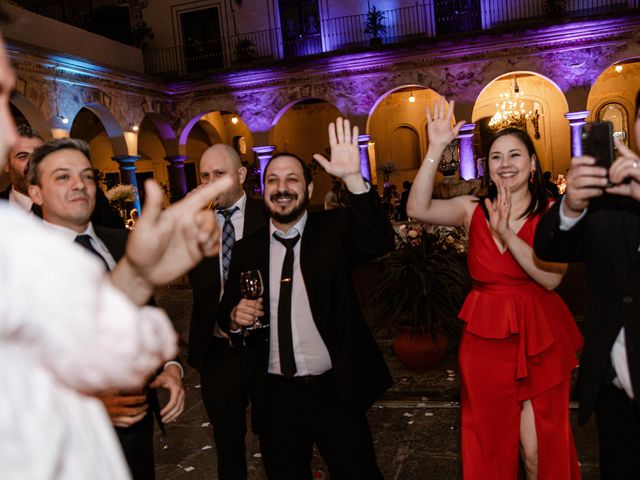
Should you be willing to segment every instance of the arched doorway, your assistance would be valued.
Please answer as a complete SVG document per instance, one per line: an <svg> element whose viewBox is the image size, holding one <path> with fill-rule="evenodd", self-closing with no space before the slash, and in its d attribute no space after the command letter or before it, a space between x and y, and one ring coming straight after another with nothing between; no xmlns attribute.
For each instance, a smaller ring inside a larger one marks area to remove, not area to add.
<svg viewBox="0 0 640 480"><path fill-rule="evenodd" d="M488 140L494 132L509 124L526 130L533 140L543 170L550 170L554 175L563 174L569 168L571 156L570 145L570 128L564 114L568 112L568 103L562 91L549 79L534 72L517 71L504 74L491 81L482 91L474 104L472 120L476 125L474 142L477 156L485 156L485 150ZM491 122L499 118L498 112L502 115L512 110L516 110L521 113L520 121L504 121L495 125Z"/></svg>
<svg viewBox="0 0 640 480"><path fill-rule="evenodd" d="M591 88L587 101L587 108L590 112L589 121L611 121L614 128L614 135L633 148L637 148L640 139L635 138L633 124L636 118L635 103L636 94L640 89L640 59L630 59L611 66L604 70L598 77Z"/></svg>
<svg viewBox="0 0 640 480"><path fill-rule="evenodd" d="M269 136L269 143L276 146L276 151L285 151L295 154L307 162L312 166L314 186L314 193L310 203L315 207L322 205L324 197L331 187L332 179L317 163L312 162L313 154L318 153L328 157L330 153L328 131L328 125L339 117L343 116L337 107L324 100L316 98L309 98L291 103L283 108L274 119Z"/></svg>
<svg viewBox="0 0 640 480"><path fill-rule="evenodd" d="M367 133L371 135L371 141L375 144L372 170L391 163L396 170L391 176L390 180L392 184L399 186L406 180L412 182L420 166L422 158L426 153L428 145L428 138L426 132L426 107L432 108L435 101L442 97L437 92L418 85L403 85L387 92L378 99L370 113L367 123ZM379 188L382 192L382 175L378 175Z"/></svg>

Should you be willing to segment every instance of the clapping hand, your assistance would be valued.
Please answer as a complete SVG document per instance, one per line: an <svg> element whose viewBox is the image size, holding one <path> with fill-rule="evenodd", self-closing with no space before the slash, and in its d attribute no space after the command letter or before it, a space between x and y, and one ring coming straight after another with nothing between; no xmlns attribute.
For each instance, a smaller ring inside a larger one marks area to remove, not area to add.
<svg viewBox="0 0 640 480"><path fill-rule="evenodd" d="M366 189L360 170L360 157L358 143L358 137L359 131L357 126L351 130L349 120L345 120L338 118L335 123L330 123L328 129L331 152L331 159L330 161L320 154L314 154L314 158L325 170L329 174L342 179L350 192L363 191Z"/></svg>
<svg viewBox="0 0 640 480"><path fill-rule="evenodd" d="M426 112L428 139L430 144L443 150L448 145L458 136L461 127L464 125L465 121L461 121L452 127L453 113L455 103L453 100L449 102L449 108L447 108L446 98L442 97L434 102L433 111L433 117L428 106Z"/></svg>
<svg viewBox="0 0 640 480"><path fill-rule="evenodd" d="M496 235L503 245L506 241L507 236L512 232L509 222L509 218L511 209L511 191L499 181L496 185L497 191L497 197L492 201L485 197L485 206L489 215L489 222L492 232Z"/></svg>

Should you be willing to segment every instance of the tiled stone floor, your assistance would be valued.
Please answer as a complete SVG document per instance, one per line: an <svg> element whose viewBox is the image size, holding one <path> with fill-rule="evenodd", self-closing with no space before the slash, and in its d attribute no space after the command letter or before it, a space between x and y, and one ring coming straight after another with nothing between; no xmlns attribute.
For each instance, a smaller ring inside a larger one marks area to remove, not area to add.
<svg viewBox="0 0 640 480"><path fill-rule="evenodd" d="M438 368L428 372L416 374L403 368L392 353L388 342L381 341L381 346L397 382L383 399L370 410L369 414L379 465L386 480L461 479L459 435L458 380L449 374L448 370L457 371L455 349L451 348L446 358ZM198 374L187 366L185 381L187 392L187 407L177 422L168 426L166 440L156 436L156 468L158 480L187 479L216 479L216 464L211 429L200 398ZM191 303L191 291L183 285L178 284L158 291L156 296L158 303L168 311L184 341L187 337ZM584 480L594 480L599 478L597 466L597 446L593 421L584 427L575 426L576 410L572 409L571 414ZM251 434L247 435L250 480L266 480L261 464L257 439ZM318 479L327 478L321 458L316 456L313 464ZM182 343L182 352L186 351L186 344Z"/></svg>

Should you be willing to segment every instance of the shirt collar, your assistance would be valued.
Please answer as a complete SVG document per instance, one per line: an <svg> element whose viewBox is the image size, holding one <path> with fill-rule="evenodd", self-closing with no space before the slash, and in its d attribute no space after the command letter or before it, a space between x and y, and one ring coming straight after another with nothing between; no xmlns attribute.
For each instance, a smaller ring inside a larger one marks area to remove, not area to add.
<svg viewBox="0 0 640 480"><path fill-rule="evenodd" d="M42 223L53 230L58 232L70 241L74 241L77 236L82 234L89 235L92 239L97 240L97 236L93 227L92 223L90 221L84 232L79 233L66 227L48 222L44 219Z"/></svg>
<svg viewBox="0 0 640 480"><path fill-rule="evenodd" d="M233 207L238 207L238 209L234 212L232 216L234 216L239 213L243 214L245 210L246 200L246 193L243 191L241 196L233 205L228 208L223 210L229 210L235 208ZM221 215L219 211L217 209L216 212L217 214Z"/></svg>
<svg viewBox="0 0 640 480"><path fill-rule="evenodd" d="M12 186L10 193L10 201L11 201L21 207L24 211L30 212L31 208L32 208L33 202L30 197L18 191Z"/></svg>
<svg viewBox="0 0 640 480"><path fill-rule="evenodd" d="M299 234L302 237L308 216L308 214L306 210L303 215L296 224L291 227L287 232L283 232L276 228L271 218L269 223L270 237L271 242L277 241L273 237L274 233L278 231L278 236L285 238L292 238Z"/></svg>

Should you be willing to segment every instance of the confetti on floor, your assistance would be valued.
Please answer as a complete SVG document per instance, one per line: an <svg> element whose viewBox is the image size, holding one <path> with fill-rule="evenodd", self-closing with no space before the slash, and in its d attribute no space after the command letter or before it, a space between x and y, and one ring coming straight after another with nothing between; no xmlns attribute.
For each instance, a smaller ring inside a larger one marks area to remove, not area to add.
<svg viewBox="0 0 640 480"><path fill-rule="evenodd" d="M213 447L209 445L205 445L207 446L202 447L202 450L206 450L214 448Z"/></svg>
<svg viewBox="0 0 640 480"><path fill-rule="evenodd" d="M187 472L189 472L195 470L195 467L189 466L190 467L186 467L183 469Z"/></svg>
<svg viewBox="0 0 640 480"><path fill-rule="evenodd" d="M426 407L426 403L422 402L418 403L417 406L418 408L422 408Z"/></svg>
<svg viewBox="0 0 640 480"><path fill-rule="evenodd" d="M197 385L195 385L194 388L199 389L201 388L201 385L199 384Z"/></svg>
<svg viewBox="0 0 640 480"><path fill-rule="evenodd" d="M209 422L205 422L201 424L201 427L209 427L210 425L210 423Z"/></svg>
<svg viewBox="0 0 640 480"><path fill-rule="evenodd" d="M261 458L262 456L263 455L259 452L256 453L252 456L255 458Z"/></svg>
<svg viewBox="0 0 640 480"><path fill-rule="evenodd" d="M414 415L408 412L405 412L403 415L403 416L407 417L411 417Z"/></svg>
<svg viewBox="0 0 640 480"><path fill-rule="evenodd" d="M407 422L410 426L411 425L415 422L412 420Z"/></svg>
<svg viewBox="0 0 640 480"><path fill-rule="evenodd" d="M433 417L434 415L434 413L432 412L425 412L425 414L424 415L428 417Z"/></svg>

